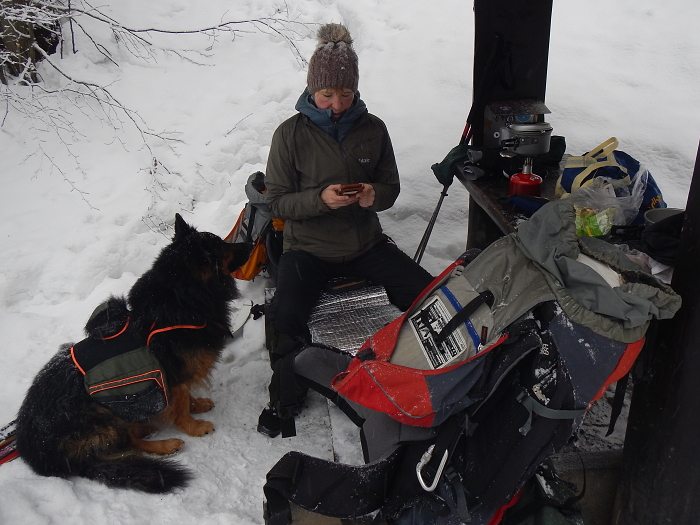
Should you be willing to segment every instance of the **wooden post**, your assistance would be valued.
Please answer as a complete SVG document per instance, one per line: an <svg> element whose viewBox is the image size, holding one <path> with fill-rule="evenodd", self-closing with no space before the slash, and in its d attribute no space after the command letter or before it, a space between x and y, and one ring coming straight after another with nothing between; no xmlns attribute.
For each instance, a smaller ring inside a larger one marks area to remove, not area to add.
<svg viewBox="0 0 700 525"><path fill-rule="evenodd" d="M552 6L553 0L474 0L475 28L475 39L473 81L473 105L469 118L474 132L472 145L483 146L483 122L485 105L491 102L501 100L538 99L545 101Z"/></svg>
<svg viewBox="0 0 700 525"><path fill-rule="evenodd" d="M656 333L642 353L642 359L649 365L645 380L635 383L624 446L623 469L612 521L613 525L697 525L700 521L700 379L700 279L697 274L700 263L700 149L699 149L686 207L686 215L672 283L673 288L682 296L683 306L672 320L658 322Z"/></svg>

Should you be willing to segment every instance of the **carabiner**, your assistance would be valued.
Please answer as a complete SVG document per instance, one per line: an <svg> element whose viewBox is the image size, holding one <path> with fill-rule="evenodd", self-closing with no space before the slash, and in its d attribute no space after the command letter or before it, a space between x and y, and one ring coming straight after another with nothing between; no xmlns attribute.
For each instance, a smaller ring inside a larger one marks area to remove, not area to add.
<svg viewBox="0 0 700 525"><path fill-rule="evenodd" d="M428 464L432 457L432 455L435 445L433 444L425 452L416 466L416 472L419 483L424 490L428 492L431 492L435 490L438 484L448 458L448 451L444 450L444 454L436 473L432 485L428 486L427 487L422 477L422 469Z"/></svg>

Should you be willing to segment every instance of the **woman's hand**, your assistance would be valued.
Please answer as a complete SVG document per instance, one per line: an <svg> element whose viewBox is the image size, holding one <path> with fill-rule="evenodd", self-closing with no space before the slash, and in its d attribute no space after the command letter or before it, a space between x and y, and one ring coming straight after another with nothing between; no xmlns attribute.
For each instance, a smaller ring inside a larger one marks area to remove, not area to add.
<svg viewBox="0 0 700 525"><path fill-rule="evenodd" d="M360 207L369 207L374 204L375 196L375 191L372 185L368 184L363 184L363 190L355 195L360 199L358 199Z"/></svg>
<svg viewBox="0 0 700 525"><path fill-rule="evenodd" d="M321 198L326 205L331 209L337 209L359 201L361 192L359 192L353 195L340 195L339 193L341 186L340 184L333 184L324 189L321 194Z"/></svg>
<svg viewBox="0 0 700 525"><path fill-rule="evenodd" d="M337 209L358 202L361 207L369 207L374 203L375 195L374 188L369 184L362 184L362 190L353 195L339 195L341 184L333 184L325 188L321 194L321 198L326 205L331 209Z"/></svg>

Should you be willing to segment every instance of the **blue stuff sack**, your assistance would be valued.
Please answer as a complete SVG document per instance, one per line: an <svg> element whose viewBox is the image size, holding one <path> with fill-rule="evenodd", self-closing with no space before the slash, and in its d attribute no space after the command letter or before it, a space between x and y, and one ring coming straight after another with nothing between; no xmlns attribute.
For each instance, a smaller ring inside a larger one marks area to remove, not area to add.
<svg viewBox="0 0 700 525"><path fill-rule="evenodd" d="M620 143L614 136L582 156L571 156L567 158L564 169L556 185L555 196L559 198L566 196L574 190L587 187L593 183L596 178L603 177L608 179L625 181L628 186L632 185L640 171L640 163L628 154L616 149ZM654 208L666 208L661 191L651 174L647 172L647 180L638 214L631 224L642 224L644 212Z"/></svg>

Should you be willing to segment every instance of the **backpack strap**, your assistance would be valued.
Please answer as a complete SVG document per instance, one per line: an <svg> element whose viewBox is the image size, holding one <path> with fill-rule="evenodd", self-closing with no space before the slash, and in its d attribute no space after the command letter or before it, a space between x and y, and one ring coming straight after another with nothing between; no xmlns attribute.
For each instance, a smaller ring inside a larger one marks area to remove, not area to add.
<svg viewBox="0 0 700 525"><path fill-rule="evenodd" d="M252 236L253 232L253 227L255 216L257 213L257 208L254 206L250 206L250 217L247 226L245 241L247 243L253 243L253 238Z"/></svg>
<svg viewBox="0 0 700 525"><path fill-rule="evenodd" d="M564 409L553 409L541 404L529 395L527 390L523 389L521 393L518 395L517 399L528 411L528 418L524 425L518 430L525 436L531 428L532 422L532 414L534 413L545 418L561 420L564 419L575 419L584 415L587 409L574 409L570 410Z"/></svg>
<svg viewBox="0 0 700 525"><path fill-rule="evenodd" d="M545 418L558 420L571 419L575 419L584 415L588 408L576 409L554 409L542 404L536 399L531 396L527 388L523 387L516 399L528 410L528 418L525 423L519 430L522 435L526 435L530 431L532 424L532 417L533 413ZM537 329L543 345L551 346L553 348L557 348L547 328L554 318L556 314L556 303L553 301L548 301L537 306L533 310L534 318L542 325ZM531 324L533 319L524 320L524 324Z"/></svg>
<svg viewBox="0 0 700 525"><path fill-rule="evenodd" d="M624 400L628 385L630 376L630 371L617 381L617 383L611 409L610 419L606 437L610 436L614 430L616 422L622 411Z"/></svg>
<svg viewBox="0 0 700 525"><path fill-rule="evenodd" d="M471 516L468 509L466 498L465 490L460 477L452 465L448 465L444 474L446 480L452 487L454 492L456 505L456 511L461 523L469 523L471 520Z"/></svg>
<svg viewBox="0 0 700 525"><path fill-rule="evenodd" d="M202 329L207 326L207 322L205 320L202 325L177 325L156 329L152 329L147 338L146 345L150 345L151 339L157 334L177 329Z"/></svg>
<svg viewBox="0 0 700 525"><path fill-rule="evenodd" d="M488 290L481 293L473 299L466 305L458 311L435 337L435 343L438 345L442 344L452 332L457 329L457 327L466 322L471 315L483 304L488 304L489 308L493 304L494 298L493 294ZM475 346L478 346L477 341L475 341Z"/></svg>

